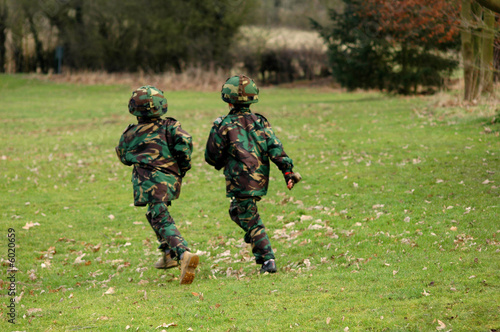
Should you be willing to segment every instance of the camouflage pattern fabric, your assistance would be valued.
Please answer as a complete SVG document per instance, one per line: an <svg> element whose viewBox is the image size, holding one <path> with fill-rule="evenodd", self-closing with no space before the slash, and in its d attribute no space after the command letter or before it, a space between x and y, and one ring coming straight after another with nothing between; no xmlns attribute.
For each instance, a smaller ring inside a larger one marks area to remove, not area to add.
<svg viewBox="0 0 500 332"><path fill-rule="evenodd" d="M133 91L132 95L129 101L129 112L134 115L139 117L158 118L167 113L168 107L167 99L164 96L162 91L152 86L146 85L148 86L143 86Z"/></svg>
<svg viewBox="0 0 500 332"><path fill-rule="evenodd" d="M134 205L139 206L144 206L149 203L168 202L179 198L182 178L191 166L192 140L191 136L181 128L180 122L172 118L167 118L163 120L159 118L138 118L139 123L135 125L130 125L121 136L116 152L121 162L126 165L134 165L132 179L134 195Z"/></svg>
<svg viewBox="0 0 500 332"><path fill-rule="evenodd" d="M221 96L222 100L228 103L235 104L244 104L246 105L258 102L258 96L259 90L254 81L248 77L244 75L238 75L228 78L222 87L221 92Z"/></svg>
<svg viewBox="0 0 500 332"><path fill-rule="evenodd" d="M231 201L229 213L232 220L245 231L244 242L251 244L252 252L255 257L257 264L261 264L270 259L274 259L275 257L267 234L266 233L264 225L257 210L256 201L259 199L251 198L244 199L236 198Z"/></svg>
<svg viewBox="0 0 500 332"><path fill-rule="evenodd" d="M168 203L162 202L158 203L152 203L148 204L148 211L146 216L157 237L157 238L160 243L159 250L166 251L170 249L171 257L178 260L182 253L189 250L187 241L182 236L178 229L176 228L175 223L168 210Z"/></svg>
<svg viewBox="0 0 500 332"><path fill-rule="evenodd" d="M259 114L251 112L249 108L242 105L238 107L235 106L228 115L217 119L212 126L206 145L205 158L206 162L218 170L224 167L224 172L226 180L226 192L228 197L259 197L267 194L269 179L270 166L269 159L276 164L283 174L293 171L293 160L286 154L280 141L276 136L266 118Z"/></svg>

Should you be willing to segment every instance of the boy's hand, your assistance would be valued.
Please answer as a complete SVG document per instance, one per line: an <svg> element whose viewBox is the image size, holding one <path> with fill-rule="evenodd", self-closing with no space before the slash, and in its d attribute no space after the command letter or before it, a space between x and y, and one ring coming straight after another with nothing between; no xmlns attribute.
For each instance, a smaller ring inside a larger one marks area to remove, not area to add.
<svg viewBox="0 0 500 332"><path fill-rule="evenodd" d="M287 186L287 187L290 191L294 186L296 183L300 182L302 178L300 174L298 173L291 172L287 172L286 174L285 172L285 179Z"/></svg>

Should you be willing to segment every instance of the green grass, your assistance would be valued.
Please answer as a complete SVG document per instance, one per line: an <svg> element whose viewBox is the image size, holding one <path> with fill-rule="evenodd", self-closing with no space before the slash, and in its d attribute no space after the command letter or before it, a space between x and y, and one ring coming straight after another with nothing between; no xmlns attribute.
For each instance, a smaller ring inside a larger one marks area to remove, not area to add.
<svg viewBox="0 0 500 332"><path fill-rule="evenodd" d="M136 120L126 111L130 88L122 86L83 86L47 83L4 75L0 77L0 138L1 240L2 274L1 281L0 330L38 331L113 330L174 331L346 331L435 331L442 321L444 331L488 331L500 328L499 235L500 125L490 123L492 117L458 110L449 116L446 109L433 107L433 98L399 98L377 93L345 93L303 89L263 88L254 111L263 113L272 124L304 180L289 192L277 167L272 167L269 193L258 205L275 249L279 271L276 275L259 275L239 228L230 220L223 176L203 161L204 147L212 121L228 111L218 93L166 92L169 103L168 115L177 118L194 139L193 168L185 178L181 196L169 210L193 250L202 252L200 268L192 285L179 286L177 270L159 271L152 267L158 256L156 239L145 218L145 208L132 207L131 169L120 164L113 151L124 128ZM16 327L8 323L8 287L7 240L8 227L16 230L16 296L23 296L16 305ZM78 256L86 262L74 264ZM173 322L176 326L156 328ZM114 294L104 295L112 286ZM23 229L28 222L36 225Z"/></svg>

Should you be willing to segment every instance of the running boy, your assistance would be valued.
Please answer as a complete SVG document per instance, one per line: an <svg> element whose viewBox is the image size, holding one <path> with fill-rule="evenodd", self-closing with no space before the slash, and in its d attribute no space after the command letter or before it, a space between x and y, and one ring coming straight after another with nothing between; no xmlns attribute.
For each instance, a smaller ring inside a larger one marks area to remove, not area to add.
<svg viewBox="0 0 500 332"><path fill-rule="evenodd" d="M180 262L181 273L180 284L188 284L192 283L199 260L198 256L191 253L187 242L181 235L168 211L171 201L179 197L182 179L191 166L192 140L191 136L181 128L180 122L172 118L161 119L161 116L167 113L167 101L162 91L150 85L139 88L133 92L129 102L129 112L137 117L138 123L129 125L122 135L116 150L118 157L122 163L128 166L133 166L132 179L135 206L149 206L146 216L160 243L159 249L164 253L154 267L163 269L175 267Z"/></svg>
<svg viewBox="0 0 500 332"><path fill-rule="evenodd" d="M253 80L243 75L230 77L222 87L221 95L223 101L229 104L230 113L216 119L210 132L206 146L205 157L206 162L219 170L223 168L226 180L226 196L231 198L229 213L232 220L245 231L244 239L246 243L250 243L257 264L261 264L260 273L273 273L277 271L274 254L264 225L258 213L256 204L267 192L270 168L269 158L275 163L283 174L289 190L301 179L299 173L293 173L293 161L285 152L281 142L275 135L269 123L265 117L257 113L252 113L249 106L253 103L257 103L259 90Z"/></svg>

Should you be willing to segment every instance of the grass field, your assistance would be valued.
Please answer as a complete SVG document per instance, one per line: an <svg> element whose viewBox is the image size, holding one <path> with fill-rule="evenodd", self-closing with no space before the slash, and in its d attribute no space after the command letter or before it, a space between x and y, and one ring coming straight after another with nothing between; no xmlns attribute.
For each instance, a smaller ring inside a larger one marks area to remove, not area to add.
<svg viewBox="0 0 500 332"><path fill-rule="evenodd" d="M193 251L198 251L202 262L192 285L179 286L177 270L159 271L152 267L159 256L155 236L144 216L145 208L132 207L131 169L120 164L113 151L125 126L135 121L126 108L131 89L127 86L84 86L52 83L0 75L0 143L1 281L0 330L5 331L137 331L436 331L491 331L500 329L500 189L500 127L494 107L476 107L471 111L436 106L436 97L416 98L391 97L380 93L346 93L324 90L263 88L255 110L269 119L304 180L289 192L278 169L273 166L269 193L258 205L275 250L279 272L274 275L260 275L239 229L229 218L223 175L208 166L203 159L205 142L213 120L228 111L217 92L168 91L169 116L177 118L194 139L193 168L185 178L180 199L173 202L170 212ZM15 293L9 294L9 234L15 234ZM15 295L15 325L9 324L10 302Z"/></svg>

